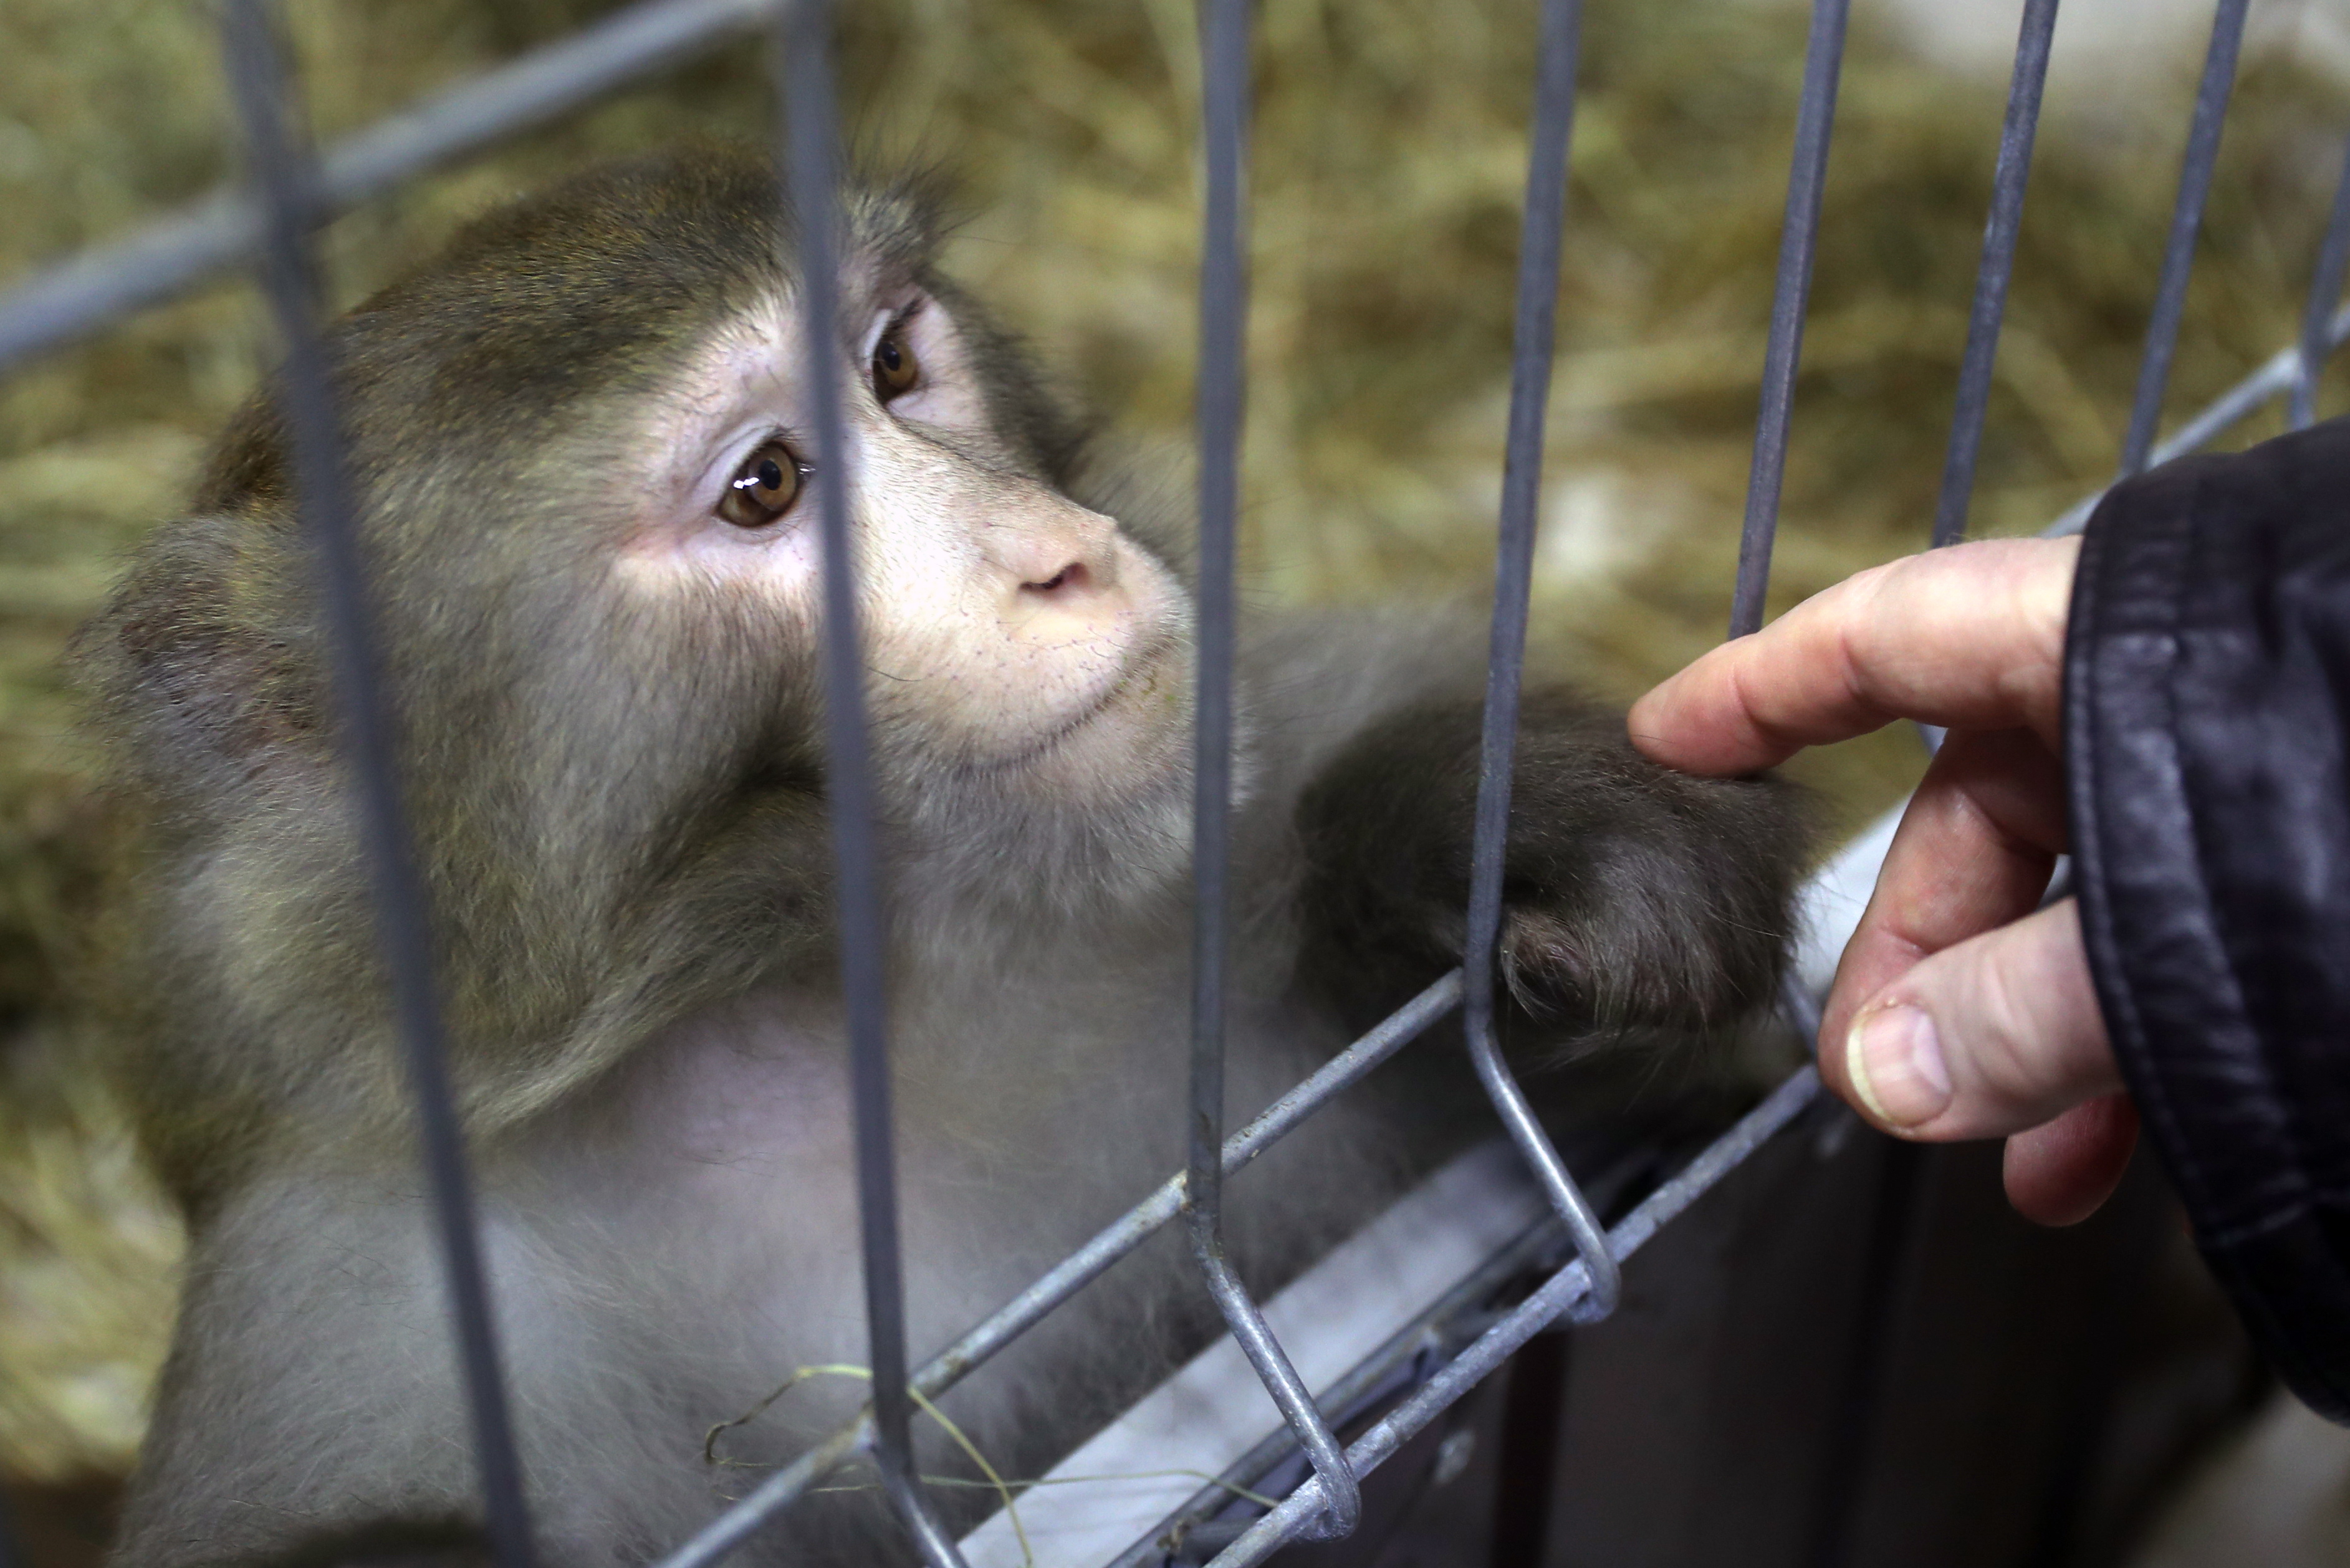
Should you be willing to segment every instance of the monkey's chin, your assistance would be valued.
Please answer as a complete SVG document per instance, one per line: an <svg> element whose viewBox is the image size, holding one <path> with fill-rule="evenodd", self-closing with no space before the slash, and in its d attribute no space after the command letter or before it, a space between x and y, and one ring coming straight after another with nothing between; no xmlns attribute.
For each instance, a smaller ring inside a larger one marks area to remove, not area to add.
<svg viewBox="0 0 2350 1568"><path fill-rule="evenodd" d="M962 763L944 776L920 769L899 799L914 852L943 888L993 909L1015 909L1029 916L1130 916L1178 885L1191 852L1191 696L1179 639L1176 647L1129 671L1060 727L1014 755Z"/></svg>
<svg viewBox="0 0 2350 1568"><path fill-rule="evenodd" d="M1185 639L1170 630L1147 639L1066 706L1025 735L1009 742L998 732L995 745L963 754L954 772L984 788L1004 793L1036 792L1065 806L1115 800L1140 792L1149 794L1170 771L1187 767L1192 704Z"/></svg>
<svg viewBox="0 0 2350 1568"><path fill-rule="evenodd" d="M1103 691L1045 736L986 768L1003 789L1035 793L1062 807L1106 807L1159 794L1170 781L1188 776L1191 690L1177 645L1170 643L1143 649Z"/></svg>
<svg viewBox="0 0 2350 1568"><path fill-rule="evenodd" d="M1149 722L1158 715L1134 715L1111 705L1030 758L1003 780L1006 786L1036 795L1041 803L1067 811L1113 811L1177 792L1189 777L1191 754L1186 740L1188 727Z"/></svg>

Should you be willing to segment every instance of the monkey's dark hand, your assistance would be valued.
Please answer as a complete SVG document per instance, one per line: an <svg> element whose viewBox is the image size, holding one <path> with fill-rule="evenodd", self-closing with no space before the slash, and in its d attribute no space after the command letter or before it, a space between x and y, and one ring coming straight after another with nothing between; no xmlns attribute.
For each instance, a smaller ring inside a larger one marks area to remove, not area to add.
<svg viewBox="0 0 2350 1568"><path fill-rule="evenodd" d="M1647 761L1629 745L1621 717L1564 692L1530 694L1522 708L1505 866L1501 974L1526 1023L1571 1042L1650 1032L1697 1033L1730 1023L1765 1005L1773 995L1790 934L1792 897L1807 840L1794 790L1776 779L1699 779ZM1306 962L1340 1002L1393 1005L1461 956L1465 936L1481 715L1470 703L1406 709L1357 736L1303 796L1297 819L1308 866L1304 898Z"/></svg>

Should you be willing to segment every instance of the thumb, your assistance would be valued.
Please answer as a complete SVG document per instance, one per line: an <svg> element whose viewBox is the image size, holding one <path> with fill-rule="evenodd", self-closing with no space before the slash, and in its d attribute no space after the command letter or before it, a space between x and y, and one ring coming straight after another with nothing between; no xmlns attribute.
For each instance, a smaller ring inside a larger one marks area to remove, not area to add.
<svg viewBox="0 0 2350 1568"><path fill-rule="evenodd" d="M2024 1217L2043 1225L2065 1226L2085 1220L2113 1193L2124 1177L2137 1142L2139 1118L2128 1097L2116 1095L2085 1100L2042 1127L2010 1136L2003 1154L2003 1179L2011 1202Z"/></svg>
<svg viewBox="0 0 2350 1568"><path fill-rule="evenodd" d="M1905 1137L1939 1141L2002 1136L2037 1127L2083 1101L2123 1090L2085 962L2076 905L2068 899L1926 957L1859 1008L1828 1075L1844 1080L1845 1096L1877 1126Z"/></svg>

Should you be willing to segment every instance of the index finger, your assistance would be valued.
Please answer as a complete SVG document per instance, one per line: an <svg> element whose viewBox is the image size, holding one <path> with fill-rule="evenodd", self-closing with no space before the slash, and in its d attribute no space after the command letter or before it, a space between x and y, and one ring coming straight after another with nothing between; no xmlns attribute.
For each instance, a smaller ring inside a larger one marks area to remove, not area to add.
<svg viewBox="0 0 2350 1568"><path fill-rule="evenodd" d="M1850 738L1904 717L1950 728L2030 728L2056 748L2064 631L2080 540L2071 538L1981 541L1929 552L1865 571L1806 600L1761 631L1717 648L1644 696L1631 710L1627 724L1636 747L1661 763L1700 774L1738 774L1774 764L1804 747Z"/></svg>

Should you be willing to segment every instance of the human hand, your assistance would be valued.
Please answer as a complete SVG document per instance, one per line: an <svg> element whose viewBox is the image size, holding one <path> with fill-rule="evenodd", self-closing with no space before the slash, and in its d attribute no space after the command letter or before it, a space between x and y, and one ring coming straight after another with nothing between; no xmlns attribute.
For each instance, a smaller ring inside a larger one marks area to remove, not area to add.
<svg viewBox="0 0 2350 1568"><path fill-rule="evenodd" d="M2069 1224L2091 1214L2116 1186L2135 1143L2137 1118L2119 1077L2085 962L2075 903L2038 907L2066 836L2059 724L2064 631L2080 541L2074 538L1964 544L1869 569L1809 599L1760 632L1721 646L1642 698L1628 716L1633 742L1654 760L1698 774L1742 774L1774 764L1806 746L1846 739L1904 718L1948 727L1949 734L1902 817L1867 909L1845 951L1823 1015L1820 1065L1825 1080L1874 1124L1900 1137L1934 1142L2005 1135L2006 1190L2018 1211L2043 1223Z"/></svg>

